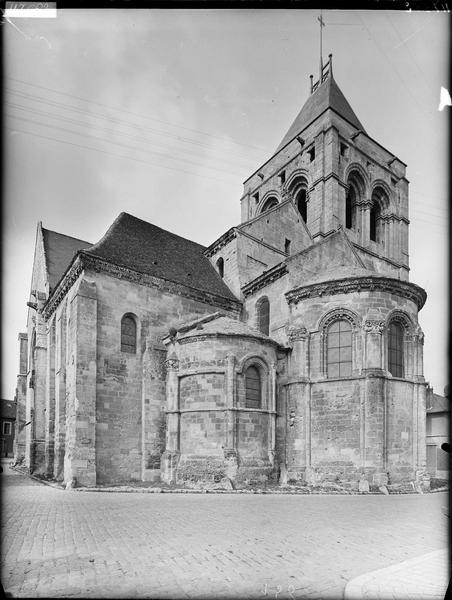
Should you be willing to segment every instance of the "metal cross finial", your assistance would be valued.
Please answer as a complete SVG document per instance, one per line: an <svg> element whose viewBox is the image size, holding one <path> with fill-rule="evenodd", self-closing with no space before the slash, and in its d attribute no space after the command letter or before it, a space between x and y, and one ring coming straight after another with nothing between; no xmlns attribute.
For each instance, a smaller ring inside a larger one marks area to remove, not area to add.
<svg viewBox="0 0 452 600"><path fill-rule="evenodd" d="M321 85L322 81L323 70L322 49L322 28L326 26L322 18L322 9L320 12L320 16L317 20L319 21L320 25L320 73L319 82Z"/></svg>

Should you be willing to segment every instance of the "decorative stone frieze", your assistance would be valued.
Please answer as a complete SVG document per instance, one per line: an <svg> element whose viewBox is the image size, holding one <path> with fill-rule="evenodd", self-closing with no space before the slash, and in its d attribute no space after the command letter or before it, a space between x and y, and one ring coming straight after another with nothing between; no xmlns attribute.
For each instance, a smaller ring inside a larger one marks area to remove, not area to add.
<svg viewBox="0 0 452 600"><path fill-rule="evenodd" d="M334 280L299 287L286 293L285 295L288 303L297 303L307 298L345 294L364 291L383 291L391 293L410 300L416 303L419 311L422 308L426 300L426 292L421 288L415 284L391 278L383 277L358 277Z"/></svg>

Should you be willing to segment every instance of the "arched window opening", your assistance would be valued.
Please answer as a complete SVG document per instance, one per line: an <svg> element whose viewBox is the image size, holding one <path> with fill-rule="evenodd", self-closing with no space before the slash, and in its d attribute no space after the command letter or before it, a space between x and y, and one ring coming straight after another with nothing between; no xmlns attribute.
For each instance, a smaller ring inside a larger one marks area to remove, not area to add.
<svg viewBox="0 0 452 600"><path fill-rule="evenodd" d="M389 205L389 199L385 191L382 188L378 187L374 189L372 196L372 207L370 213L370 227L369 234L370 240L378 243L383 241L383 235L381 215L383 209L387 209Z"/></svg>
<svg viewBox="0 0 452 600"><path fill-rule="evenodd" d="M251 366L246 369L245 376L245 408L261 408L261 396L262 392L261 379L259 369L255 366Z"/></svg>
<svg viewBox="0 0 452 600"><path fill-rule="evenodd" d="M224 276L224 260L221 256L217 261L216 264L218 272L221 278L225 277Z"/></svg>
<svg viewBox="0 0 452 600"><path fill-rule="evenodd" d="M130 315L125 314L121 321L121 352L136 353L137 330L136 325L135 319Z"/></svg>
<svg viewBox="0 0 452 600"><path fill-rule="evenodd" d="M404 376L404 350L403 346L404 342L404 330L403 325L397 322L392 322L389 324L388 335L388 370L393 376L403 378Z"/></svg>
<svg viewBox="0 0 452 600"><path fill-rule="evenodd" d="M306 189L302 188L303 189L300 189L296 196L296 205L301 217L306 224L307 220L307 193Z"/></svg>
<svg viewBox="0 0 452 600"><path fill-rule="evenodd" d="M260 214L264 213L278 205L278 199L272 196L268 198L265 202L263 207Z"/></svg>
<svg viewBox="0 0 452 600"><path fill-rule="evenodd" d="M257 302L256 307L256 316L257 326L258 330L266 335L269 335L270 313L270 308L269 301L267 297L263 297Z"/></svg>
<svg viewBox="0 0 452 600"><path fill-rule="evenodd" d="M356 200L356 193L354 187L350 186L346 196L346 229L355 229L355 222Z"/></svg>
<svg viewBox="0 0 452 600"><path fill-rule="evenodd" d="M327 377L331 378L352 376L352 327L350 322L345 319L340 319L333 322L329 327L327 333L326 355Z"/></svg>

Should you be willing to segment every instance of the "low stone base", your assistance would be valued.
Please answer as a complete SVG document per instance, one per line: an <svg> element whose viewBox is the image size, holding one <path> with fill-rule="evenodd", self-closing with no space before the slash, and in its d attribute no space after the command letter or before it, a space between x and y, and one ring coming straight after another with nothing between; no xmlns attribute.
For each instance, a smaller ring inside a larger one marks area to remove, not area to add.
<svg viewBox="0 0 452 600"><path fill-rule="evenodd" d="M159 482L161 479L161 470L159 469L144 469L142 473L142 478L141 476L142 481L149 482Z"/></svg>

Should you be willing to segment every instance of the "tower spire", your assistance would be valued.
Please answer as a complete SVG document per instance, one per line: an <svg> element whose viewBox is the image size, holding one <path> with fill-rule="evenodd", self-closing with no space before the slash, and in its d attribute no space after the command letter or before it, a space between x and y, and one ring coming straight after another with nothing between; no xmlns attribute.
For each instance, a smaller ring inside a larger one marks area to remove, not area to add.
<svg viewBox="0 0 452 600"><path fill-rule="evenodd" d="M322 10L320 10L320 16L317 20L319 21L320 25L320 54L319 75L319 84L323 83L322 82L323 69L322 48L322 29L325 25L325 24L322 18Z"/></svg>

